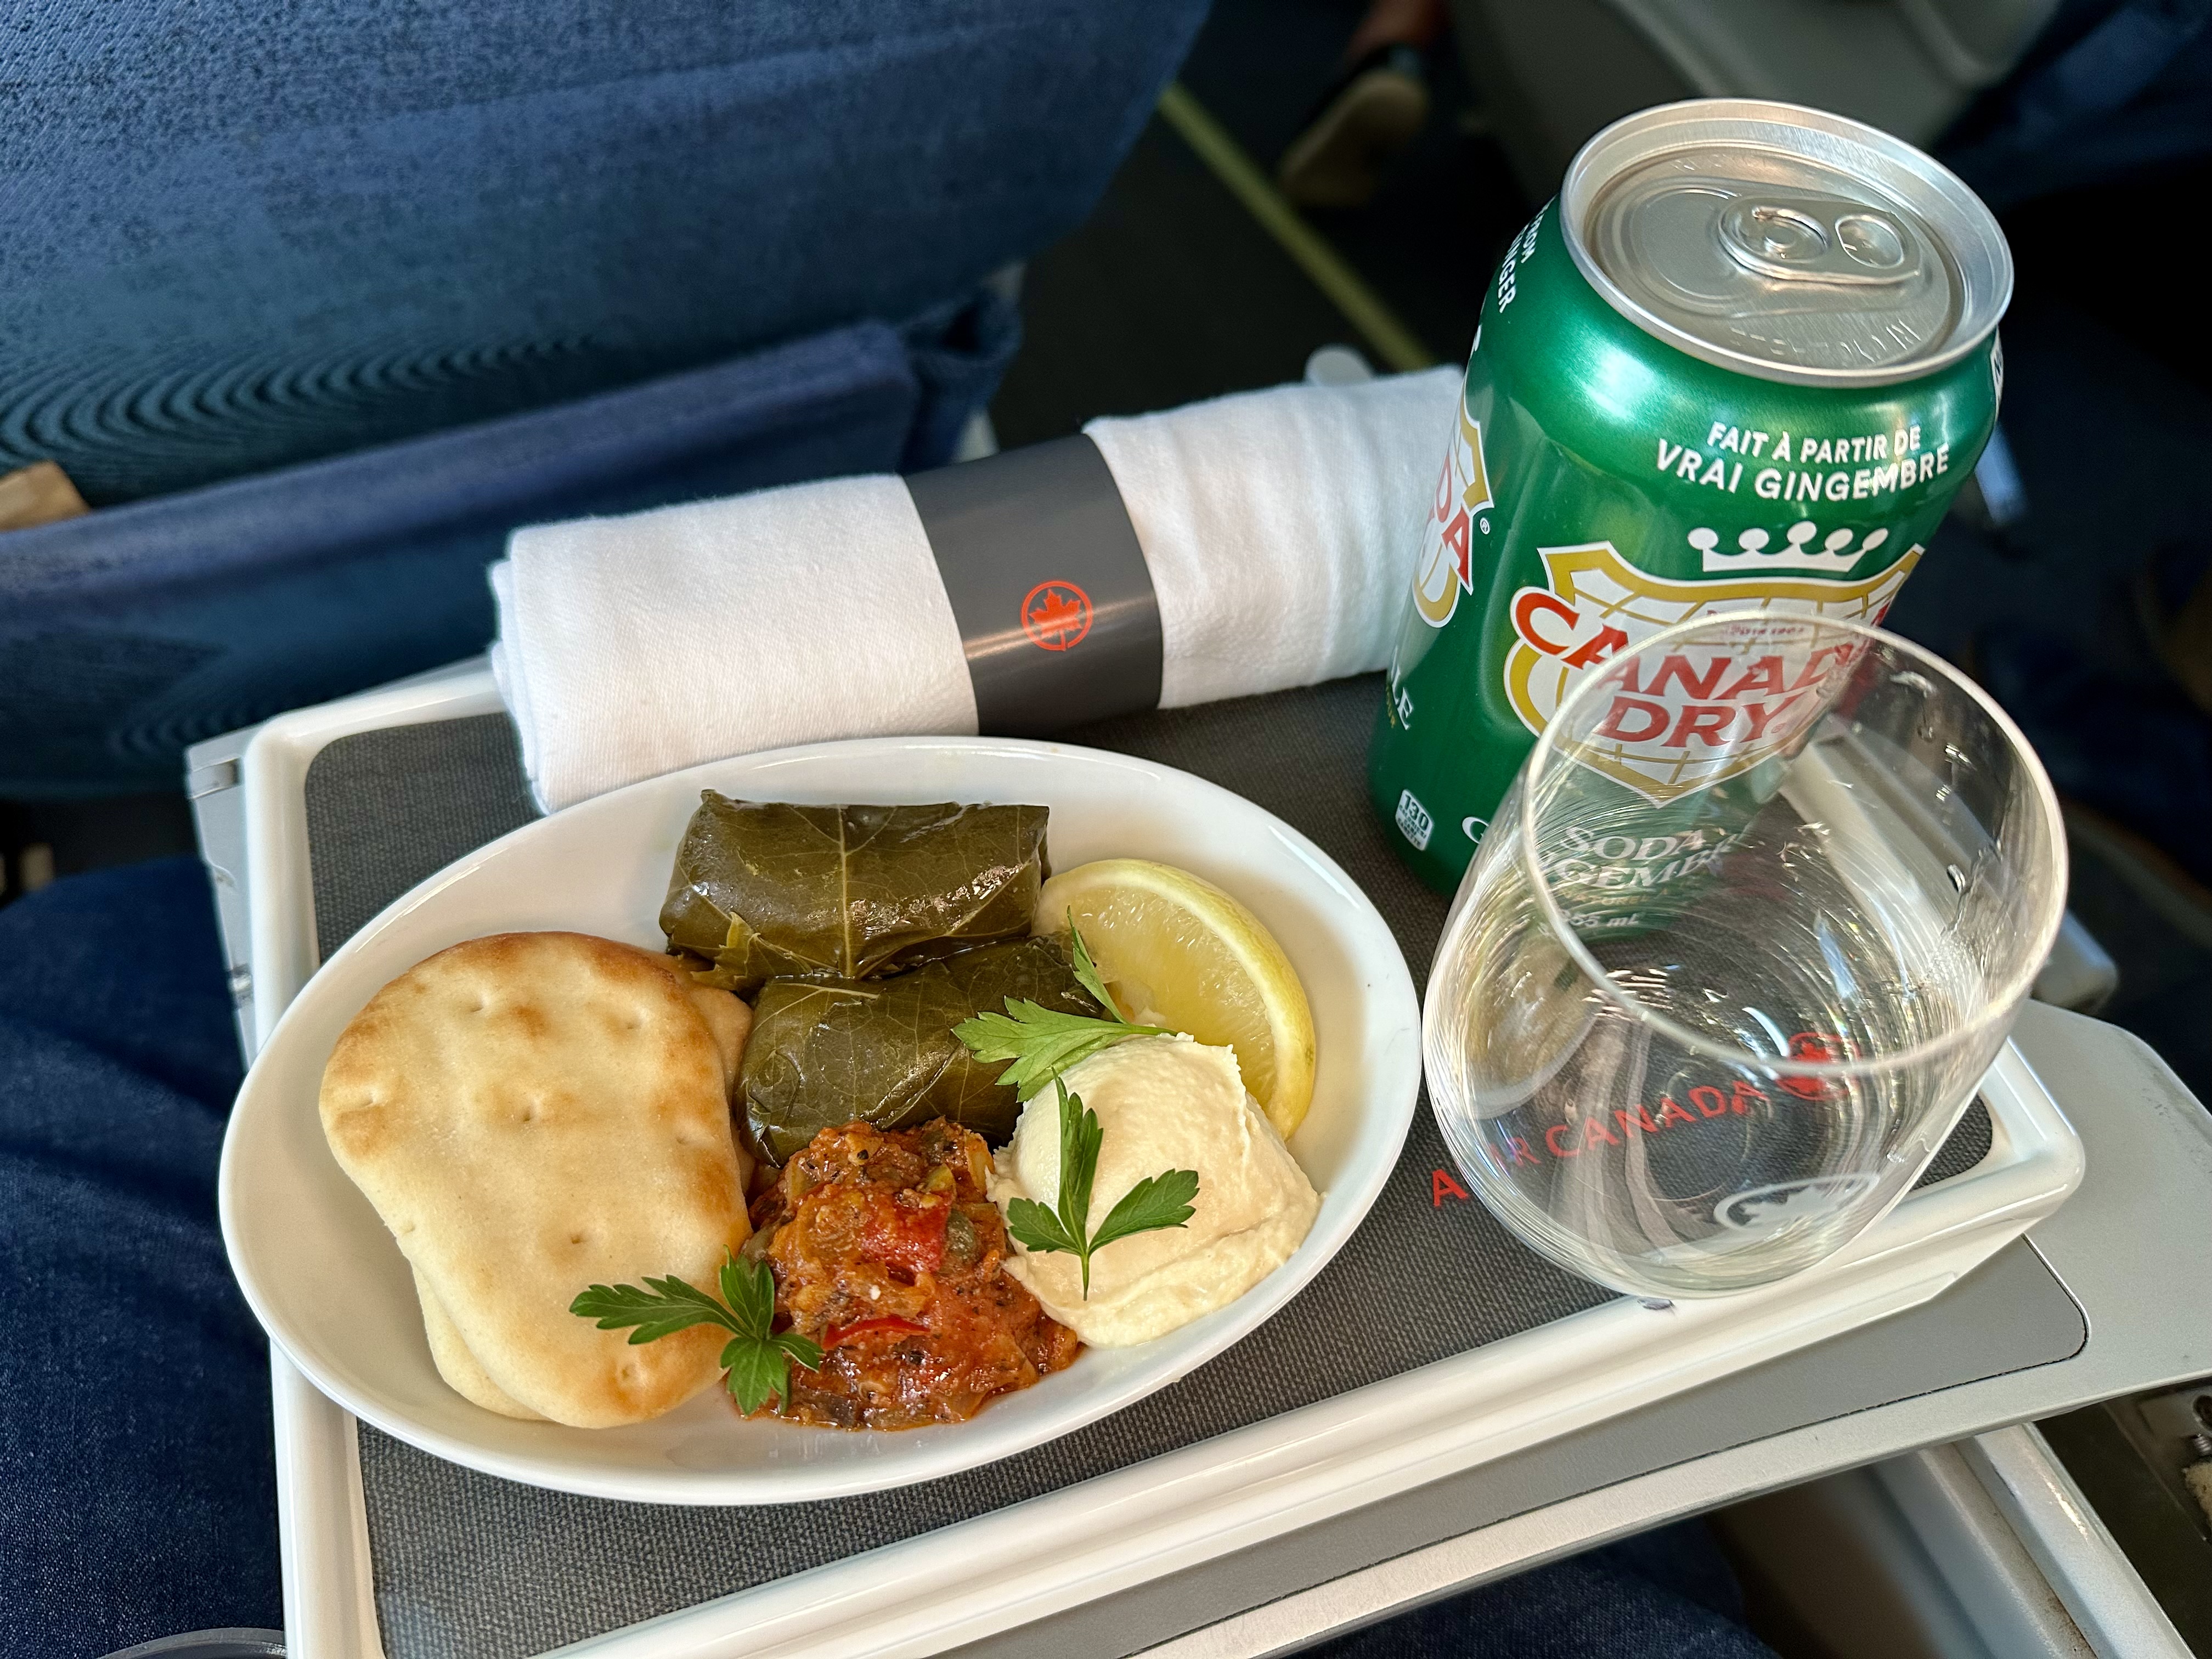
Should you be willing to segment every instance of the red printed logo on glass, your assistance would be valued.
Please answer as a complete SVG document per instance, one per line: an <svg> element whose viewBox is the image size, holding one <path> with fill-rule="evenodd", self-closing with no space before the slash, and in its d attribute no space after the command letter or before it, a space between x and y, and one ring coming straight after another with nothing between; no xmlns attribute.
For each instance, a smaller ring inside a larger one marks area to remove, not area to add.
<svg viewBox="0 0 2212 1659"><path fill-rule="evenodd" d="M1032 643L1047 651L1066 651L1079 643L1091 629L1094 611L1089 596L1079 585L1063 580L1047 580L1034 586L1023 601L1020 614L1023 629Z"/></svg>
<svg viewBox="0 0 2212 1659"><path fill-rule="evenodd" d="M1801 1062L1838 1063L1856 1058L1852 1045L1844 1037L1814 1032L1798 1032L1788 1039L1789 1058ZM1801 1099L1820 1100L1842 1092L1840 1085L1818 1077L1795 1077L1780 1079L1779 1087Z"/></svg>

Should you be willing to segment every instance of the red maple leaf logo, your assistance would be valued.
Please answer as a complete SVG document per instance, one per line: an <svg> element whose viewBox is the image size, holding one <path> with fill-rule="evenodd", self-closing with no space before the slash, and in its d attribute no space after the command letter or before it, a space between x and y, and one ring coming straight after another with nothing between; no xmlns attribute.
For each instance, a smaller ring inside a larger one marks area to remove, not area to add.
<svg viewBox="0 0 2212 1659"><path fill-rule="evenodd" d="M1814 1032L1793 1033L1787 1042L1790 1059L1817 1063L1836 1063L1855 1058L1855 1046L1845 1037ZM1819 1100L1840 1091L1838 1085L1817 1077L1794 1077L1779 1079L1779 1088L1802 1099Z"/></svg>
<svg viewBox="0 0 2212 1659"><path fill-rule="evenodd" d="M1033 643L1046 650L1060 651L1070 649L1088 634L1093 619L1093 607L1087 593L1074 583L1054 580L1037 584L1024 599L1020 614L1024 629Z"/></svg>

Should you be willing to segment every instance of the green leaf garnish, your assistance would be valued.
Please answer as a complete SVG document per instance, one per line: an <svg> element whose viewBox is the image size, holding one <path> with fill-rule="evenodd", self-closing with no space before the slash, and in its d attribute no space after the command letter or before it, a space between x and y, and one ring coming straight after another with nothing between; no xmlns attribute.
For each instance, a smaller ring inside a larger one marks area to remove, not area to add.
<svg viewBox="0 0 2212 1659"><path fill-rule="evenodd" d="M1121 1011L1098 970L1076 925L1071 907L1066 913L1072 942L1073 969L1079 982L1109 1014L1117 1019L1121 1018Z"/></svg>
<svg viewBox="0 0 2212 1659"><path fill-rule="evenodd" d="M1048 1009L1031 1000L1005 998L1006 1013L980 1013L952 1028L955 1036L983 1062L1012 1061L996 1081L1016 1088L1018 1100L1026 1103L1064 1072L1104 1048L1133 1036L1173 1034L1165 1029L1124 1022L1069 912L1073 971L1086 991L1108 1012L1108 1018L1089 1017Z"/></svg>
<svg viewBox="0 0 2212 1659"><path fill-rule="evenodd" d="M1150 1231L1184 1226L1192 1217L1200 1179L1194 1170L1171 1170L1139 1182L1115 1206L1095 1236L1087 1231L1096 1164L1103 1137L1097 1115L1055 1076L1053 1080L1058 1092L1061 1148L1059 1206L1056 1212L1035 1200L1017 1197L1007 1204L1008 1231L1032 1252L1075 1254L1080 1261L1083 1297L1087 1300L1091 1259L1097 1251L1118 1240Z"/></svg>
<svg viewBox="0 0 2212 1659"><path fill-rule="evenodd" d="M1194 1212L1193 1203L1198 1189L1198 1176L1192 1170L1173 1170L1140 1181L1116 1204L1090 1243L1093 1252L1122 1238L1146 1231L1185 1225Z"/></svg>
<svg viewBox="0 0 2212 1659"><path fill-rule="evenodd" d="M730 1393L748 1416L775 1398L780 1412L788 1397L790 1362L814 1370L823 1360L821 1346L795 1333L774 1334L775 1289L773 1273L766 1262L746 1262L732 1252L719 1271L720 1298L674 1276L645 1279L645 1286L593 1285L574 1298L568 1310L606 1330L634 1328L629 1343L643 1344L702 1323L714 1323L733 1333L720 1358Z"/></svg>

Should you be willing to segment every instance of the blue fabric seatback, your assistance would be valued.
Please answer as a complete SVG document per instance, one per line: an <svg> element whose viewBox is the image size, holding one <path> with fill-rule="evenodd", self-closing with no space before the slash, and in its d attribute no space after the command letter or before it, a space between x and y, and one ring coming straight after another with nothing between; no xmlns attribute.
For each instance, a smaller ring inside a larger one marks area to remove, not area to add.
<svg viewBox="0 0 2212 1659"><path fill-rule="evenodd" d="M896 469L923 401L905 343L893 330L871 323L643 386L0 536L0 795L30 797L174 787L185 744L274 714L472 654L494 634L493 602L483 572L516 524L653 506L842 473ZM670 671L710 673L713 665L690 664Z"/></svg>
<svg viewBox="0 0 2212 1659"><path fill-rule="evenodd" d="M939 465L1012 353L1018 325L984 278L1075 225L1091 207L1202 20L1204 0L544 0L448 6L372 0L18 0L0 34L0 469L53 458L100 510L84 520L0 536L0 794L33 797L173 786L183 746L202 737L474 653L493 631L483 569L514 525L848 473Z"/></svg>
<svg viewBox="0 0 2212 1659"><path fill-rule="evenodd" d="M55 458L95 505L166 492L590 393L872 317L897 324L965 297L985 276L1072 228L1095 201L1203 16L1203 0L500 0L459 5L368 0L15 0L0 37L0 467Z"/></svg>

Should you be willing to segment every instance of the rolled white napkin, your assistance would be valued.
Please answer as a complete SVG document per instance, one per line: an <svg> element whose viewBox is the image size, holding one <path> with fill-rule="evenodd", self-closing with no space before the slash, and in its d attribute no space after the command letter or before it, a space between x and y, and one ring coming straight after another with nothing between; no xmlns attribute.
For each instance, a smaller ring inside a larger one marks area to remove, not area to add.
<svg viewBox="0 0 2212 1659"><path fill-rule="evenodd" d="M958 629L926 534L902 480L887 474L809 483L633 514L521 528L490 574L501 626L490 659L540 805L550 811L627 783L707 760L805 742L858 736L976 731L975 705ZM1085 427L1113 474L1158 593L1164 650L1161 707L1173 707L1308 684L1384 665L1457 392L1458 371L1444 368L1346 386L1288 386Z"/></svg>

